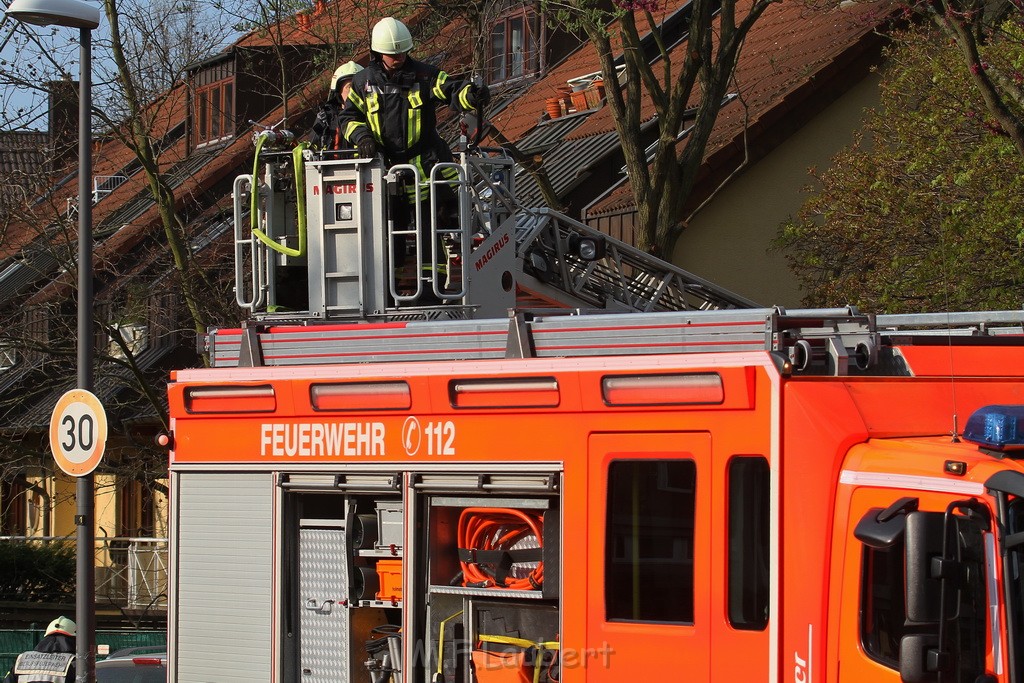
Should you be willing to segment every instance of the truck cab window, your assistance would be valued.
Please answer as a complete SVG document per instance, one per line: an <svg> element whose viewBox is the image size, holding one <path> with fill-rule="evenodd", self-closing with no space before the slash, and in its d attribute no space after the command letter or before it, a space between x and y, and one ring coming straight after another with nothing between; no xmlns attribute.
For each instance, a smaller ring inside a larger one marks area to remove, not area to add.
<svg viewBox="0 0 1024 683"><path fill-rule="evenodd" d="M951 502L946 512L908 511L905 515L904 531L892 537L888 545L864 545L861 579L860 632L865 653L884 665L898 670L904 680L950 683L975 683L985 674L986 634L986 569L983 533L989 524L983 507L973 500Z"/></svg>
<svg viewBox="0 0 1024 683"><path fill-rule="evenodd" d="M743 630L764 630L768 625L770 541L769 517L770 513L770 471L767 459L760 456L735 457L730 461L728 471L728 522L729 526L728 547L728 612L730 624L735 628Z"/></svg>
<svg viewBox="0 0 1024 683"><path fill-rule="evenodd" d="M605 602L607 620L649 621L683 623L693 623L694 597L693 553L695 516L696 464L688 460L632 460L611 462L608 475Z"/></svg>
<svg viewBox="0 0 1024 683"><path fill-rule="evenodd" d="M905 630L904 561L905 547L902 542L888 548L877 549L864 546L861 598L861 639L865 650L872 658L894 669L898 668L900 642Z"/></svg>

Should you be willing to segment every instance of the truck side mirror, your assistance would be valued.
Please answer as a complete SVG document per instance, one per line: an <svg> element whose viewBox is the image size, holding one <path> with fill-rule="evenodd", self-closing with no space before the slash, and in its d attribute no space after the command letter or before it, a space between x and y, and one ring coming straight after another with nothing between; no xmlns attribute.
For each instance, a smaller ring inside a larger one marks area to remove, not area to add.
<svg viewBox="0 0 1024 683"><path fill-rule="evenodd" d="M917 510L919 502L917 498L905 497L899 499L885 509L877 508L872 508L864 515L855 528L853 536L870 548L879 549L890 548L900 540L905 530L906 522L906 513Z"/></svg>
<svg viewBox="0 0 1024 683"><path fill-rule="evenodd" d="M940 618L941 578L933 570L933 566L943 553L944 514L940 513L915 511L906 516L906 609L908 621L917 624L937 624ZM947 598L952 597L952 590Z"/></svg>
<svg viewBox="0 0 1024 683"><path fill-rule="evenodd" d="M900 642L899 665L900 677L904 683L933 683L938 680L938 672L948 670L949 656L938 651L938 634L912 634L903 636Z"/></svg>

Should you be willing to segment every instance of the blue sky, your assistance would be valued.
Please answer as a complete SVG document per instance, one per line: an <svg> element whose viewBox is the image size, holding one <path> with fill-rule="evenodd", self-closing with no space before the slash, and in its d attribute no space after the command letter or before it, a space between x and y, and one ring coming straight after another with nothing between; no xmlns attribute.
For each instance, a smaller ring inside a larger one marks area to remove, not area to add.
<svg viewBox="0 0 1024 683"><path fill-rule="evenodd" d="M47 125L46 114L46 96L37 86L47 81L60 78L66 73L76 80L79 74L79 31L75 29L29 26L3 16L0 20L0 102L3 106L3 128L22 126L31 130L45 130ZM23 79L38 85L34 87L12 83Z"/></svg>

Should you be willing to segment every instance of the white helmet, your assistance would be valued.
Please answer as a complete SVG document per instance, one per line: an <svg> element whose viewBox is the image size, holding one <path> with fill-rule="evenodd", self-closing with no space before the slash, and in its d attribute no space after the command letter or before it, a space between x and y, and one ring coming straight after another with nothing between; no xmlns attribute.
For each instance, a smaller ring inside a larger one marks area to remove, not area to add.
<svg viewBox="0 0 1024 683"><path fill-rule="evenodd" d="M337 68L332 77L331 84L331 92L335 91L339 84L352 79L354 75L363 70L363 67L353 61L349 61Z"/></svg>
<svg viewBox="0 0 1024 683"><path fill-rule="evenodd" d="M46 636L56 633L72 636L76 636L77 630L75 622L65 616L60 616L52 621L48 626L45 633Z"/></svg>
<svg viewBox="0 0 1024 683"><path fill-rule="evenodd" d="M400 21L391 17L387 17L376 23L372 30L371 39L371 50L379 53L392 55L406 53L412 50L413 42L411 34L406 26Z"/></svg>

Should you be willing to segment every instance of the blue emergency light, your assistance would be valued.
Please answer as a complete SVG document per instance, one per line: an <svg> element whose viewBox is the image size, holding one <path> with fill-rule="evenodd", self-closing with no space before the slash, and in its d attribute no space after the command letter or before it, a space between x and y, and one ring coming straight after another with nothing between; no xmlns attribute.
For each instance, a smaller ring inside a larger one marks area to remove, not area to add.
<svg viewBox="0 0 1024 683"><path fill-rule="evenodd" d="M964 440L995 451L1009 451L1024 450L1024 405L989 405L976 410L968 420L963 433Z"/></svg>

